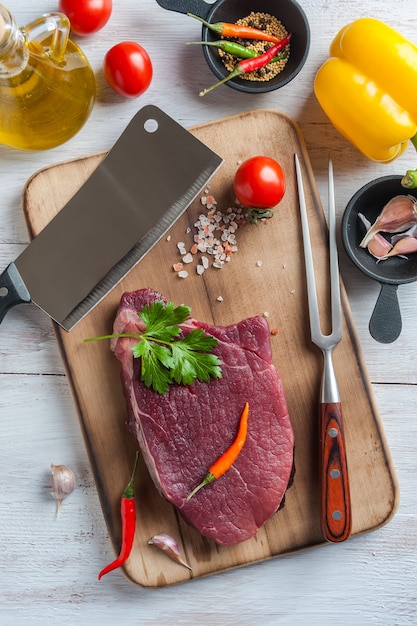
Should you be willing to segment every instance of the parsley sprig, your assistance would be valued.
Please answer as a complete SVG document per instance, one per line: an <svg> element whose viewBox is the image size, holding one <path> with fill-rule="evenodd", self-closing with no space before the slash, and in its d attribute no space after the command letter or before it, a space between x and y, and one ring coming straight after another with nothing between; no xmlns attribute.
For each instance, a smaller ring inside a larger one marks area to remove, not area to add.
<svg viewBox="0 0 417 626"><path fill-rule="evenodd" d="M139 339L132 347L134 357L141 359L141 379L147 387L151 387L160 394L165 394L173 382L190 386L196 379L203 381L221 377L221 363L219 358L210 352L218 343L215 338L207 334L201 329L194 329L190 333L183 335L180 326L189 316L191 311L190 307L183 305L175 306L173 302L169 302L165 305L162 301L155 301L150 306L146 305L138 314L145 325L145 331L141 333L127 333L115 334L92 338L84 341L127 337Z"/></svg>

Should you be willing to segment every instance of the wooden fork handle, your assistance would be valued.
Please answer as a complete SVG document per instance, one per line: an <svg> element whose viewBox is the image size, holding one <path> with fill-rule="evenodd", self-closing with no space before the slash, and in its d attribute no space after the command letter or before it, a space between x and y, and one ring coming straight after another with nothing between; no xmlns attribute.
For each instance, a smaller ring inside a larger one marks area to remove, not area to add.
<svg viewBox="0 0 417 626"><path fill-rule="evenodd" d="M351 513L351 506L345 440L343 430L341 402L320 403L320 454L319 471L320 483L320 509L321 527L324 538L331 542L342 542L350 536L352 520Z"/></svg>

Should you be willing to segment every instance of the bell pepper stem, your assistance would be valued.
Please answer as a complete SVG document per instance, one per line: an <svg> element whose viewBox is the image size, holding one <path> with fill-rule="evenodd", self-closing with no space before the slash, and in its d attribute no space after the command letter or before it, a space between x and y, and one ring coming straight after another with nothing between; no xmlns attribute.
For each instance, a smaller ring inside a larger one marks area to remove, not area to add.
<svg viewBox="0 0 417 626"><path fill-rule="evenodd" d="M408 189L413 189L417 187L417 169L412 170L408 170L404 176L401 181L402 186ZM417 132L410 140L417 152Z"/></svg>

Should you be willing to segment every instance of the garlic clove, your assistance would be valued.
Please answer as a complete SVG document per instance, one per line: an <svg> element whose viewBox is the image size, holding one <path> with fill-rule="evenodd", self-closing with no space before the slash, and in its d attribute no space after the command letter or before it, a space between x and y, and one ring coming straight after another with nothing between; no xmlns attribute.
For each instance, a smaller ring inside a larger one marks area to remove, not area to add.
<svg viewBox="0 0 417 626"><path fill-rule="evenodd" d="M360 247L367 247L369 242L375 234L381 231L385 232L394 233L403 232L415 224L417 224L417 201L414 196L406 195L397 195L390 200L384 207L382 211L374 223L369 229L360 244Z"/></svg>
<svg viewBox="0 0 417 626"><path fill-rule="evenodd" d="M391 251L386 254L385 258L396 256L401 256L417 252L417 239L413 237L407 236L401 238L396 242Z"/></svg>
<svg viewBox="0 0 417 626"><path fill-rule="evenodd" d="M378 233L372 237L372 238L369 242L367 247L370 254L379 260L385 258L390 251L394 246L384 237Z"/></svg>
<svg viewBox="0 0 417 626"><path fill-rule="evenodd" d="M52 489L51 494L57 501L57 516L59 515L61 507L62 500L72 493L76 485L76 478L75 474L71 468L65 465L57 465L51 464L51 473L52 471L51 485Z"/></svg>
<svg viewBox="0 0 417 626"><path fill-rule="evenodd" d="M149 545L154 545L158 548L163 551L173 560L177 562L192 571L192 567L181 558L179 549L177 541L171 536L167 534L159 534L151 538L148 542Z"/></svg>

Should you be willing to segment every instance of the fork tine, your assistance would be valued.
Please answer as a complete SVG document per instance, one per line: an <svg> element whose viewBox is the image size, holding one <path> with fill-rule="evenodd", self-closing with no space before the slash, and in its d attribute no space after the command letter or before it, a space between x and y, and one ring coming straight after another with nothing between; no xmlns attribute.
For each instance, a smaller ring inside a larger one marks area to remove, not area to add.
<svg viewBox="0 0 417 626"><path fill-rule="evenodd" d="M308 303L310 323L311 337L312 341L320 347L322 337L319 313L312 251L305 198L303 182L301 168L298 156L296 153L295 158L296 173L298 188L304 251L307 286Z"/></svg>
<svg viewBox="0 0 417 626"><path fill-rule="evenodd" d="M329 214L329 240L330 262L330 278L331 300L332 331L331 336L336 344L342 339L342 327L341 304L340 292L339 271L336 232L335 197L334 190L334 185L333 166L331 158L329 158L328 173L328 192Z"/></svg>

